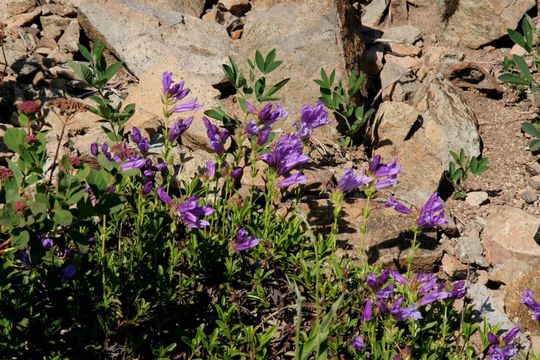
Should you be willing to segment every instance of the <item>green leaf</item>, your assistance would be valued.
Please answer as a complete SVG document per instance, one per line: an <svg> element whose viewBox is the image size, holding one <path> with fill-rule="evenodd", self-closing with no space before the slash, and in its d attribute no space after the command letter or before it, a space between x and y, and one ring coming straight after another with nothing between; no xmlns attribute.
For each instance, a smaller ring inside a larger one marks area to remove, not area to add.
<svg viewBox="0 0 540 360"><path fill-rule="evenodd" d="M517 75L509 73L505 73L505 74L500 75L498 79L502 81L510 84L525 85L529 85L529 82L521 77Z"/></svg>
<svg viewBox="0 0 540 360"><path fill-rule="evenodd" d="M540 138L540 131L535 124L534 124L530 122L523 122L521 126L522 131L537 138Z"/></svg>
<svg viewBox="0 0 540 360"><path fill-rule="evenodd" d="M532 52L532 48L534 45L533 40L534 42L534 23L530 16L526 14L522 23L522 29L526 44L525 50L530 53Z"/></svg>
<svg viewBox="0 0 540 360"><path fill-rule="evenodd" d="M520 46L524 49L528 51L530 51L526 49L528 48L525 38L518 32L514 30L510 29L508 29L508 34L510 38L511 38L513 42Z"/></svg>
<svg viewBox="0 0 540 360"><path fill-rule="evenodd" d="M221 121L227 116L226 112L220 108L212 108L214 109L210 109L204 112L205 115L214 119Z"/></svg>
<svg viewBox="0 0 540 360"><path fill-rule="evenodd" d="M273 85L274 86L270 87L264 96L264 98L266 98L270 97L278 91L290 81L290 78L286 78Z"/></svg>
<svg viewBox="0 0 540 360"><path fill-rule="evenodd" d="M530 142L529 147L532 152L536 152L536 151L540 150L540 139L537 139Z"/></svg>
<svg viewBox="0 0 540 360"><path fill-rule="evenodd" d="M30 235L28 231L20 229L15 229L11 232L11 236L13 240L12 245L13 246L18 249L22 249L27 248L29 240L30 240Z"/></svg>
<svg viewBox="0 0 540 360"><path fill-rule="evenodd" d="M9 149L15 152L19 153L19 149L21 145L26 145L25 139L26 133L24 130L16 128L9 128L5 133L3 137L4 142Z"/></svg>
<svg viewBox="0 0 540 360"><path fill-rule="evenodd" d="M525 61L522 57L517 55L513 55L512 59L519 69L524 78L528 83L529 84L533 82L533 78L529 68Z"/></svg>
<svg viewBox="0 0 540 360"><path fill-rule="evenodd" d="M88 85L94 85L94 76L90 68L84 64L78 63L74 61L69 61L68 63L75 73L78 75L80 79L84 80Z"/></svg>
<svg viewBox="0 0 540 360"><path fill-rule="evenodd" d="M53 220L59 225L64 226L68 226L72 224L73 218L71 212L67 210L61 209L54 209L53 212Z"/></svg>
<svg viewBox="0 0 540 360"><path fill-rule="evenodd" d="M108 66L103 75L106 80L105 82L107 82L123 67L123 63L124 62L120 61Z"/></svg>
<svg viewBox="0 0 540 360"><path fill-rule="evenodd" d="M80 52L83 56L88 62L93 62L93 59L91 54L89 50L83 45L79 43L78 46L78 48Z"/></svg>
<svg viewBox="0 0 540 360"><path fill-rule="evenodd" d="M263 73L265 73L265 62L263 57L261 53L257 50L255 56L255 61L258 69Z"/></svg>

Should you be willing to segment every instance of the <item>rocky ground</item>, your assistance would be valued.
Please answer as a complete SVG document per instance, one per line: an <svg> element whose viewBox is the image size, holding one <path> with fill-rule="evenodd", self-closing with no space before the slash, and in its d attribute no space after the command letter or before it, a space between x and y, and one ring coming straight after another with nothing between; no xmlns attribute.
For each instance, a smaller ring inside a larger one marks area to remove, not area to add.
<svg viewBox="0 0 540 360"><path fill-rule="evenodd" d="M139 0L66 0L62 1L0 0L0 21L5 22L6 73L0 85L0 135L15 122L16 104L25 99L71 97L90 103L88 90L66 63L83 60L76 43L88 45L97 40L107 43L109 60L123 59L125 67L110 85L119 100L137 104L136 115L127 126L137 126L152 135L160 125L161 106L159 93L162 71L171 69L177 78L183 78L205 108L222 107L232 112L235 104L220 68L229 55L240 60L276 48L283 63L275 78L291 77L282 103L292 112L281 128L288 131L304 103L315 102L320 92L312 80L319 77L320 68L336 69L337 77L342 79L353 63L369 75L368 104L372 102L377 110L367 130L368 150L390 159L397 156L405 171L394 193L400 200L419 207L433 191L447 191L443 175L451 159L448 151L463 148L469 155L489 157L490 169L480 177L471 177L465 184L467 200L447 199L451 222L443 231L425 234L415 260L417 270L437 270L453 278L470 278L470 302L492 322L503 322L505 329L516 323L531 332L532 344L540 351L540 334L520 302L520 292L527 287L540 295L540 249L538 233L540 229L540 166L537 156L528 150L529 139L520 131L521 122L535 118L540 102L531 94L520 94L498 81L504 56L521 51L505 36L508 28L517 29L526 12L534 18L538 15L536 0L493 1L461 0L455 12L449 13L444 1L418 0L377 0L356 2L344 15L341 1L233 0L207 1ZM385 209L377 202L368 226L368 256L359 256L358 229L365 200L358 193L347 200L339 239L344 254L399 268L407 257L410 220ZM345 167L364 168L368 157L363 148L345 150L336 145L337 130L318 132L311 148L315 164L305 171L311 182L302 205L314 224L323 229L332 221L328 193ZM63 151L75 154L88 154L91 142L105 140L92 113L80 113L68 127L69 137L62 139ZM185 164L184 174L193 175L210 156L203 124L197 120L186 134L185 144L192 160ZM52 113L47 119L53 131L49 134L51 152L56 146L59 121ZM10 156L0 138L0 162ZM342 20L361 17L362 27Z"/></svg>

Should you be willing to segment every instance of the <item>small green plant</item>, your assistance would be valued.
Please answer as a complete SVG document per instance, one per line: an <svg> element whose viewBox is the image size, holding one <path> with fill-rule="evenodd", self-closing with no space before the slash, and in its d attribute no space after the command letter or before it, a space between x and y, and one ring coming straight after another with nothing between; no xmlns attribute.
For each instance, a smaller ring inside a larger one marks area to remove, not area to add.
<svg viewBox="0 0 540 360"><path fill-rule="evenodd" d="M463 199L466 197L466 193L463 188L463 184L467 179L470 172L477 177L489 169L489 160L485 158L469 156L465 153L464 149L461 149L458 155L456 152L450 151L453 161L450 162L448 169L445 174L446 178L450 181L454 189L453 197L456 199Z"/></svg>
<svg viewBox="0 0 540 360"><path fill-rule="evenodd" d="M335 69L328 76L324 69L321 69L321 79L313 80L320 86L321 100L328 109L332 110L338 122L338 129L343 135L339 141L343 147L347 147L357 143L361 143L362 139L361 134L364 126L374 112L374 109L365 109L364 105L358 105L358 100L359 94L366 79L366 75L362 74L357 77L352 72L348 78L347 87L345 88L340 80L335 86Z"/></svg>
<svg viewBox="0 0 540 360"><path fill-rule="evenodd" d="M91 87L95 89L97 95L90 98L97 103L97 107L90 107L89 110L102 118L100 122L109 125L101 127L112 142L118 142L122 140L123 136L124 125L133 115L135 111L135 104L130 104L124 107L121 101L115 103L112 99L113 92L107 89L107 84L112 78L123 66L123 62L119 61L108 66L104 57L105 45L97 41L91 50L80 44L78 46L80 52L88 62L88 65L78 62L70 61L69 65L81 79L82 79Z"/></svg>

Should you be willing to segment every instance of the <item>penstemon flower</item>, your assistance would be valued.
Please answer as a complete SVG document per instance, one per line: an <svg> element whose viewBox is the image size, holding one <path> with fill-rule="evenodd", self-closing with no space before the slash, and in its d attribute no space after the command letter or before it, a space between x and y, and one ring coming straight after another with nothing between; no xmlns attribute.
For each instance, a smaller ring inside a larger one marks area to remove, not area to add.
<svg viewBox="0 0 540 360"><path fill-rule="evenodd" d="M300 121L296 122L294 125L296 129L299 133L300 137L304 139L312 135L314 129L324 126L330 123L331 121L328 117L328 113L325 109L323 102L319 100L315 106L307 104L302 107Z"/></svg>
<svg viewBox="0 0 540 360"><path fill-rule="evenodd" d="M420 228L432 228L447 223L448 221L445 217L444 204L443 200L439 196L437 192L435 192L430 197L425 204L420 210L415 224ZM383 206L387 208L392 208L397 211L404 214L412 214L413 210L398 201L392 196L388 200Z"/></svg>
<svg viewBox="0 0 540 360"><path fill-rule="evenodd" d="M256 246L260 243L259 239L253 236L251 236L245 228L240 228L237 233L236 240L236 244L234 248L237 251L244 251L252 248Z"/></svg>
<svg viewBox="0 0 540 360"><path fill-rule="evenodd" d="M258 136L257 142L259 145L263 145L268 141L269 135L272 129L271 126L276 122L285 118L289 113L285 110L281 104L277 104L272 111L273 105L269 103L262 108L258 113L250 103L246 102L245 105L249 112L257 116L256 120L251 120L244 126L244 134L248 136Z"/></svg>
<svg viewBox="0 0 540 360"><path fill-rule="evenodd" d="M369 184L372 180L372 178L366 176L361 172L357 174L352 168L350 168L345 170L344 175L338 180L337 187L344 192L352 191L362 186Z"/></svg>
<svg viewBox="0 0 540 360"><path fill-rule="evenodd" d="M513 358L516 355L518 350L517 345L514 341L515 336L520 332L520 327L515 327L510 330L501 338L499 338L494 334L490 332L488 333L487 337L490 344L488 352L489 358L491 360L505 360Z"/></svg>
<svg viewBox="0 0 540 360"><path fill-rule="evenodd" d="M533 296L533 292L529 289L523 291L522 296L522 302L531 312L533 317L536 321L540 322L540 306Z"/></svg>
<svg viewBox="0 0 540 360"><path fill-rule="evenodd" d="M190 126L195 117L192 116L185 120L184 119L180 119L175 123L172 126L169 131L169 140L171 143L176 141Z"/></svg>
<svg viewBox="0 0 540 360"><path fill-rule="evenodd" d="M225 141L228 139L229 135L228 131L225 129L220 131L218 127L211 123L209 119L203 116L203 121L207 130L207 135L210 141L210 147L219 155L223 154Z"/></svg>
<svg viewBox="0 0 540 360"><path fill-rule="evenodd" d="M208 206L198 206L199 198L195 196L191 196L184 202L176 207L176 212L179 216L181 220L187 227L192 228L202 228L208 226L209 222L201 218L213 214L214 211L212 207Z"/></svg>
<svg viewBox="0 0 540 360"><path fill-rule="evenodd" d="M178 105L178 101L182 100L189 94L190 90L189 88L184 88L185 82L175 83L172 78L173 74L169 71L167 71L162 74L162 102L165 106L164 113L167 118L171 116L174 113L180 113L188 111L198 110L203 108L203 106L197 103L197 99L192 100Z"/></svg>

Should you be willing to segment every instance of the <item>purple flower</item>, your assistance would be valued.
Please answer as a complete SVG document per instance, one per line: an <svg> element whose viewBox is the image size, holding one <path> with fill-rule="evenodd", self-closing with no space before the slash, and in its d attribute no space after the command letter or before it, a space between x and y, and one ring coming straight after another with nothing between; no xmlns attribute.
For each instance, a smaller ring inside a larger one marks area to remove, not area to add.
<svg viewBox="0 0 540 360"><path fill-rule="evenodd" d="M199 104L197 104L197 98L194 99L185 103L175 105L170 112L175 113L181 113L191 111L199 110L203 108L203 106Z"/></svg>
<svg viewBox="0 0 540 360"><path fill-rule="evenodd" d="M422 318L421 314L418 310L416 306L412 305L407 307L402 308L401 305L404 299L400 298L394 302L394 303L390 308L390 312L394 317L398 321L404 321L410 319L418 320Z"/></svg>
<svg viewBox="0 0 540 360"><path fill-rule="evenodd" d="M169 205L173 205L174 203L173 199L171 198L163 188L158 188L157 191L159 197L162 202Z"/></svg>
<svg viewBox="0 0 540 360"><path fill-rule="evenodd" d="M169 141L172 142L176 141L190 126L195 117L192 116L187 119L188 120L180 119L170 128L169 135Z"/></svg>
<svg viewBox="0 0 540 360"><path fill-rule="evenodd" d="M354 349L358 351L364 351L366 347L365 343L362 337L360 336L356 336L351 344Z"/></svg>
<svg viewBox="0 0 540 360"><path fill-rule="evenodd" d="M241 167L235 167L231 172L230 176L234 179L241 179L243 175L243 168Z"/></svg>
<svg viewBox="0 0 540 360"><path fill-rule="evenodd" d="M389 285L382 289L378 291L377 291L375 295L378 300L385 299L389 299L393 294L395 289L395 285L393 284L389 284Z"/></svg>
<svg viewBox="0 0 540 360"><path fill-rule="evenodd" d="M466 293L467 290L465 286L465 280L461 280L456 282L455 282L450 292L450 296L453 298L458 299L462 298Z"/></svg>
<svg viewBox="0 0 540 360"><path fill-rule="evenodd" d="M223 146L229 135L228 131L224 130L220 131L218 127L210 122L209 119L203 116L203 121L207 129L207 135L210 141L210 146L218 155L222 154L224 149Z"/></svg>
<svg viewBox="0 0 540 360"><path fill-rule="evenodd" d="M365 305L362 314L362 321L367 322L365 321L369 321L373 319L373 302L371 298L368 298L365 303Z"/></svg>
<svg viewBox="0 0 540 360"><path fill-rule="evenodd" d="M49 250L53 247L54 243L52 239L43 237L41 239L41 243L44 250L48 251Z"/></svg>
<svg viewBox="0 0 540 360"><path fill-rule="evenodd" d="M255 109L249 102L245 101L245 106L247 110L253 114L256 114L256 110Z"/></svg>
<svg viewBox="0 0 540 360"><path fill-rule="evenodd" d="M63 269L62 274L61 280L62 282L66 282L72 279L74 276L76 272L77 268L75 264L71 263L70 263Z"/></svg>
<svg viewBox="0 0 540 360"><path fill-rule="evenodd" d="M96 206L97 202L98 202L97 198L92 189L90 186L88 186L85 188L85 192L88 194L88 198L89 198L92 205L92 206Z"/></svg>
<svg viewBox="0 0 540 360"><path fill-rule="evenodd" d="M184 89L184 80L179 83L174 83L172 77L172 72L167 71L163 73L162 78L163 93L166 97L173 98L177 100L180 100L187 96L190 91L189 88Z"/></svg>
<svg viewBox="0 0 540 360"><path fill-rule="evenodd" d="M361 186L365 185L372 181L372 178L366 176L362 173L356 174L351 167L345 170L344 174L338 181L337 187L341 190L347 192L354 190Z"/></svg>
<svg viewBox="0 0 540 360"><path fill-rule="evenodd" d="M98 156L98 144L94 142L94 143L91 144L90 149L91 154L96 157Z"/></svg>
<svg viewBox="0 0 540 360"><path fill-rule="evenodd" d="M25 249L18 252L16 258L17 256L18 260L22 262L28 269L32 269L34 266L31 261L30 256L29 250L27 249Z"/></svg>
<svg viewBox="0 0 540 360"><path fill-rule="evenodd" d="M540 322L540 306L536 300L534 298L533 292L529 289L525 290L523 290L522 297L522 302L532 313L533 317L535 320Z"/></svg>
<svg viewBox="0 0 540 360"><path fill-rule="evenodd" d="M209 222L200 218L205 216L210 215L215 211L209 206L202 206L202 207L198 205L198 197L194 196L191 196L183 203L177 206L176 209L177 214L179 215L181 220L187 227L192 228L202 228L208 226Z"/></svg>
<svg viewBox="0 0 540 360"><path fill-rule="evenodd" d="M134 158L130 160L129 160L121 165L122 170L125 171L132 169L143 169L141 168L145 167L146 163L145 159L139 158Z"/></svg>
<svg viewBox="0 0 540 360"><path fill-rule="evenodd" d="M141 191L143 195L147 195L152 190L154 185L153 181L149 181L145 183Z"/></svg>
<svg viewBox="0 0 540 360"><path fill-rule="evenodd" d="M371 162L369 168L369 175L375 177L376 181L374 185L377 190L379 190L398 184L397 176L401 171L401 167L397 163L397 158L392 163L388 164L381 164L381 155L376 155Z"/></svg>
<svg viewBox="0 0 540 360"><path fill-rule="evenodd" d="M368 284L371 288L377 288L385 284L387 280L388 280L390 276L390 272L387 270L383 270L378 278L376 274L369 274L366 276L366 280Z"/></svg>
<svg viewBox="0 0 540 360"><path fill-rule="evenodd" d="M250 235L246 229L242 228L240 228L237 233L236 240L236 244L234 248L237 251L242 251L250 249L256 246L260 243L259 239L255 237Z"/></svg>
<svg viewBox="0 0 540 360"><path fill-rule="evenodd" d="M412 213L413 212L410 208L403 204L397 201L394 196L390 196L388 200L384 205L385 208L392 208L398 212L407 215Z"/></svg>
<svg viewBox="0 0 540 360"><path fill-rule="evenodd" d="M132 131L131 132L131 141L135 142L137 145L141 153L145 153L148 152L149 148L149 138L144 138L137 127L133 127Z"/></svg>
<svg viewBox="0 0 540 360"><path fill-rule="evenodd" d="M310 136L315 128L321 127L330 123L330 119L328 117L328 112L325 110L323 102L319 100L317 104L314 106L307 104L302 107L301 114L301 118L299 122L295 123L295 126L300 135L301 138L305 138Z"/></svg>
<svg viewBox="0 0 540 360"><path fill-rule="evenodd" d="M303 153L303 145L299 136L291 134L284 134L277 142L270 153L260 155L260 158L270 166L275 168L278 174L284 176L290 171L296 167L309 161L311 158Z"/></svg>
<svg viewBox="0 0 540 360"><path fill-rule="evenodd" d="M257 124L255 120L251 120L245 125L244 129L244 133L249 136L257 136L260 132L261 129L260 128Z"/></svg>
<svg viewBox="0 0 540 360"><path fill-rule="evenodd" d="M424 306L440 300L446 299L450 297L450 293L445 291L434 291L422 297L418 302L419 306Z"/></svg>
<svg viewBox="0 0 540 360"><path fill-rule="evenodd" d="M440 225L449 222L445 218L444 207L444 203L440 197L439 197L437 191L430 196L430 197L426 203L422 208L416 223L420 227L425 228L429 228L436 227Z"/></svg>
<svg viewBox="0 0 540 360"><path fill-rule="evenodd" d="M207 179L211 179L215 176L216 170L216 163L213 162L209 160L205 163L206 170L203 175L203 177Z"/></svg>
<svg viewBox="0 0 540 360"><path fill-rule="evenodd" d="M486 335L490 344L489 348L488 353L490 360L497 360L501 359L504 360L510 359L516 355L518 350L517 345L513 341L516 336L520 331L520 327L515 327L510 330L500 339L494 334L490 332Z"/></svg>
<svg viewBox="0 0 540 360"><path fill-rule="evenodd" d="M510 330L504 335L503 340L505 344L510 344L517 335L521 330L519 326L518 328L517 326Z"/></svg>
<svg viewBox="0 0 540 360"><path fill-rule="evenodd" d="M409 283L409 280L404 276L397 271L396 270L392 270L390 273L394 280L398 283L402 285L405 285Z"/></svg>
<svg viewBox="0 0 540 360"><path fill-rule="evenodd" d="M503 352L500 348L496 347L490 347L489 352L488 350L489 359L492 360L505 360L506 358Z"/></svg>
<svg viewBox="0 0 540 360"><path fill-rule="evenodd" d="M281 188L287 188L294 185L299 184L303 184L307 183L308 180L306 176L300 171L299 171L281 180L278 185Z"/></svg>
<svg viewBox="0 0 540 360"><path fill-rule="evenodd" d="M258 115L259 123L267 127L284 118L289 115L288 111L284 110L283 106L281 104L277 104L274 111L272 111L273 104L269 103L265 105L261 111L260 110Z"/></svg>

